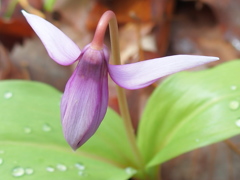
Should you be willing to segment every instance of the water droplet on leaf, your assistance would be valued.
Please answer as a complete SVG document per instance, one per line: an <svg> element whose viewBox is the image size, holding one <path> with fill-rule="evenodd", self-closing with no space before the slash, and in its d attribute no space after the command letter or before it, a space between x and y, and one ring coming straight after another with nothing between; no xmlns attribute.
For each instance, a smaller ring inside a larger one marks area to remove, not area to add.
<svg viewBox="0 0 240 180"><path fill-rule="evenodd" d="M50 172L54 172L55 170L53 167L49 166L47 168L46 166L46 171Z"/></svg>
<svg viewBox="0 0 240 180"><path fill-rule="evenodd" d="M25 133L28 134L32 132L31 128L27 127L25 127L24 130Z"/></svg>
<svg viewBox="0 0 240 180"><path fill-rule="evenodd" d="M44 124L42 128L43 131L48 132L52 130L50 129L52 129L50 125L46 124Z"/></svg>
<svg viewBox="0 0 240 180"><path fill-rule="evenodd" d="M60 171L66 171L67 169L67 167L65 165L61 164L57 164L56 168Z"/></svg>
<svg viewBox="0 0 240 180"><path fill-rule="evenodd" d="M195 139L196 143L197 142L201 141L199 139Z"/></svg>
<svg viewBox="0 0 240 180"><path fill-rule="evenodd" d="M4 97L5 99L9 99L13 96L12 92L6 92L5 94L4 92Z"/></svg>
<svg viewBox="0 0 240 180"><path fill-rule="evenodd" d="M235 124L239 127L240 127L240 119L236 120Z"/></svg>
<svg viewBox="0 0 240 180"><path fill-rule="evenodd" d="M237 88L237 86L233 85L229 88L232 90L236 90Z"/></svg>
<svg viewBox="0 0 240 180"><path fill-rule="evenodd" d="M80 170L84 170L85 168L85 166L81 163L77 163L76 162L75 167Z"/></svg>
<svg viewBox="0 0 240 180"><path fill-rule="evenodd" d="M137 170L131 167L127 167L126 169L125 167L125 172L130 175L132 175L136 173L137 171Z"/></svg>
<svg viewBox="0 0 240 180"><path fill-rule="evenodd" d="M232 100L229 104L229 108L232 110L237 110L239 107L239 102L235 100L233 102Z"/></svg>
<svg viewBox="0 0 240 180"><path fill-rule="evenodd" d="M33 174L34 170L31 168L26 168L25 171L26 174L29 175Z"/></svg>
<svg viewBox="0 0 240 180"><path fill-rule="evenodd" d="M20 167L17 167L12 170L12 175L15 177L19 177L24 175L25 173L25 172L24 168Z"/></svg>
<svg viewBox="0 0 240 180"><path fill-rule="evenodd" d="M3 163L3 159L1 157L0 159L0 165L4 164Z"/></svg>
<svg viewBox="0 0 240 180"><path fill-rule="evenodd" d="M0 154L4 154L5 151L4 150L0 150Z"/></svg>
<svg viewBox="0 0 240 180"><path fill-rule="evenodd" d="M78 174L79 176L86 177L87 175L88 174L83 171L79 171Z"/></svg>

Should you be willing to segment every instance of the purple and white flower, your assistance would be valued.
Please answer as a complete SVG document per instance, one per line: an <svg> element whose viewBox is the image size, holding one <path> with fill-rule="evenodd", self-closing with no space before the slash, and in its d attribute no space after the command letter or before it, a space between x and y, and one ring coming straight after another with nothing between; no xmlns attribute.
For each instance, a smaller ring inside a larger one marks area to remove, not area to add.
<svg viewBox="0 0 240 180"><path fill-rule="evenodd" d="M63 131L65 137L70 146L75 150L85 143L95 132L98 128L106 113L108 102L108 73L110 76L117 85L127 89L137 89L145 87L162 77L203 64L218 60L218 58L214 57L190 55L178 55L148 60L130 64L120 65L113 65L109 64L109 52L106 46L101 49L97 49L89 44L81 51L77 45L55 26L43 19L35 15L29 14L22 10L23 14L44 45L49 55L53 60L62 65L69 65L78 60L78 65L69 80L66 86L61 102L61 115Z"/></svg>

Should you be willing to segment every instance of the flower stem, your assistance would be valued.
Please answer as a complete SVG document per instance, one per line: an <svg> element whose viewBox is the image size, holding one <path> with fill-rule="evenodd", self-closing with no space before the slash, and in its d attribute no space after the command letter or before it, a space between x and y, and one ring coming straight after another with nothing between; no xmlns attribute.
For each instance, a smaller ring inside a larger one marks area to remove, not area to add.
<svg viewBox="0 0 240 180"><path fill-rule="evenodd" d="M13 0L11 1L10 1L7 7L7 9L4 15L3 16L4 18L9 19L10 19L13 14L15 9L18 2L18 0ZM0 3L0 10L1 8L1 1Z"/></svg>
<svg viewBox="0 0 240 180"><path fill-rule="evenodd" d="M134 152L138 159L138 160L143 161L140 159L142 159L138 148L136 142L136 138L132 124L128 107L125 90L119 86L117 86L117 90L119 106L121 115L124 121L125 128L128 136L128 138L132 147L133 152ZM115 15L114 16L110 21L109 23L111 42L111 47L113 60L115 65L119 65L121 64L120 57L119 45L118 32L118 27ZM139 163L142 164L142 162Z"/></svg>
<svg viewBox="0 0 240 180"><path fill-rule="evenodd" d="M102 16L98 24L91 46L96 49L101 49L103 48L104 36L107 26L109 25L110 32L111 46L113 60L115 65L119 65L121 64L120 57L119 45L118 30L118 26L115 14L111 11L106 11ZM136 142L136 138L132 124L128 108L125 91L124 89L118 86L117 87L118 101L121 115L124 121L124 124L128 139L137 163L138 168L143 169L144 167L143 161L138 147Z"/></svg>
<svg viewBox="0 0 240 180"><path fill-rule="evenodd" d="M29 4L28 0L18 0L19 3L24 9L32 14L38 15L39 16L43 18L45 18L45 15L39 10L33 7Z"/></svg>

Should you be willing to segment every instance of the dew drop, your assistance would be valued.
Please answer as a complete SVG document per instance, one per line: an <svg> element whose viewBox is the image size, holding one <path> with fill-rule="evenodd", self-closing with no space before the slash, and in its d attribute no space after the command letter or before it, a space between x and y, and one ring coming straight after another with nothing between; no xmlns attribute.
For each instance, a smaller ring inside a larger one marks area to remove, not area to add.
<svg viewBox="0 0 240 180"><path fill-rule="evenodd" d="M33 174L34 170L31 168L26 168L25 171L26 174L29 175Z"/></svg>
<svg viewBox="0 0 240 180"><path fill-rule="evenodd" d="M127 167L126 169L125 167L125 172L130 175L132 175L136 173L137 171L137 170L131 167Z"/></svg>
<svg viewBox="0 0 240 180"><path fill-rule="evenodd" d="M79 171L78 174L79 176L86 177L87 175L87 173L83 171Z"/></svg>
<svg viewBox="0 0 240 180"><path fill-rule="evenodd" d="M32 132L31 128L27 127L25 127L24 130L25 133L28 134Z"/></svg>
<svg viewBox="0 0 240 180"><path fill-rule="evenodd" d="M4 92L4 97L5 99L9 99L13 96L12 92L6 92L5 94Z"/></svg>
<svg viewBox="0 0 240 180"><path fill-rule="evenodd" d="M237 110L239 107L239 102L235 100L233 102L232 100L229 104L229 108L232 110Z"/></svg>
<svg viewBox="0 0 240 180"><path fill-rule="evenodd" d="M66 171L67 169L67 167L65 165L61 164L57 164L56 168L60 171Z"/></svg>
<svg viewBox="0 0 240 180"><path fill-rule="evenodd" d="M81 163L77 163L76 162L75 167L80 170L85 170L85 166Z"/></svg>
<svg viewBox="0 0 240 180"><path fill-rule="evenodd" d="M235 124L239 127L240 127L240 119L236 120Z"/></svg>
<svg viewBox="0 0 240 180"><path fill-rule="evenodd" d="M54 172L55 170L53 167L49 166L47 168L46 166L46 171L50 172Z"/></svg>
<svg viewBox="0 0 240 180"><path fill-rule="evenodd" d="M5 151L4 150L0 150L0 154L4 154Z"/></svg>
<svg viewBox="0 0 240 180"><path fill-rule="evenodd" d="M1 157L0 159L0 165L4 164L3 163L3 159Z"/></svg>
<svg viewBox="0 0 240 180"><path fill-rule="evenodd" d="M52 131L50 130L52 129L50 125L46 124L45 123L42 127L42 130L46 132Z"/></svg>
<svg viewBox="0 0 240 180"><path fill-rule="evenodd" d="M237 88L237 86L233 85L229 88L232 90L236 90Z"/></svg>
<svg viewBox="0 0 240 180"><path fill-rule="evenodd" d="M12 175L15 177L19 177L24 175L25 173L25 172L24 168L20 167L17 167L12 170Z"/></svg>

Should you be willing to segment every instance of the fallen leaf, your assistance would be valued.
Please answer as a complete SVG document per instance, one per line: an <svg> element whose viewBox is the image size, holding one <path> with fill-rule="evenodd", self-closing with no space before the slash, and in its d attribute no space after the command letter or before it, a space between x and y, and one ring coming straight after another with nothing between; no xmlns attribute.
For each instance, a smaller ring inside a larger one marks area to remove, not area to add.
<svg viewBox="0 0 240 180"><path fill-rule="evenodd" d="M219 143L213 145L198 149L180 156L162 165L162 178L165 180L204 180L202 179L209 180L227 180L239 179L240 175L239 170L240 166L239 162L240 158L239 154L230 149L223 141ZM230 139L235 143L239 143L239 136Z"/></svg>
<svg viewBox="0 0 240 180"><path fill-rule="evenodd" d="M33 32L31 28L26 21L21 12L22 8L18 3L16 6L13 10L12 14L8 15L11 17L5 17L3 16L7 14L8 6L14 1L6 0L1 3L2 8L0 8L0 41L9 49L11 49L14 45L16 43L22 42L22 41L25 37L29 37L32 36ZM31 0L28 2L34 7L40 9L43 3L39 0L35 1Z"/></svg>
<svg viewBox="0 0 240 180"><path fill-rule="evenodd" d="M97 0L99 1L95 1L95 3L93 7L89 13L87 24L88 29L92 31L96 28L98 21L102 14L107 10L112 10L116 15L119 24L124 24L129 22L133 22L135 21L134 17L136 17L142 22L148 22L152 20L151 9L151 0L133 0L129 1L127 0L117 1L113 1Z"/></svg>
<svg viewBox="0 0 240 180"><path fill-rule="evenodd" d="M12 60L14 65L18 67L20 69L25 69L29 72L29 76L31 80L39 81L47 83L63 91L66 83L72 72L72 70L70 66L65 67L65 66L58 65L57 63L50 59L41 41L37 37L33 37L35 38L25 40L23 45L16 45L13 49L11 53L10 57Z"/></svg>

